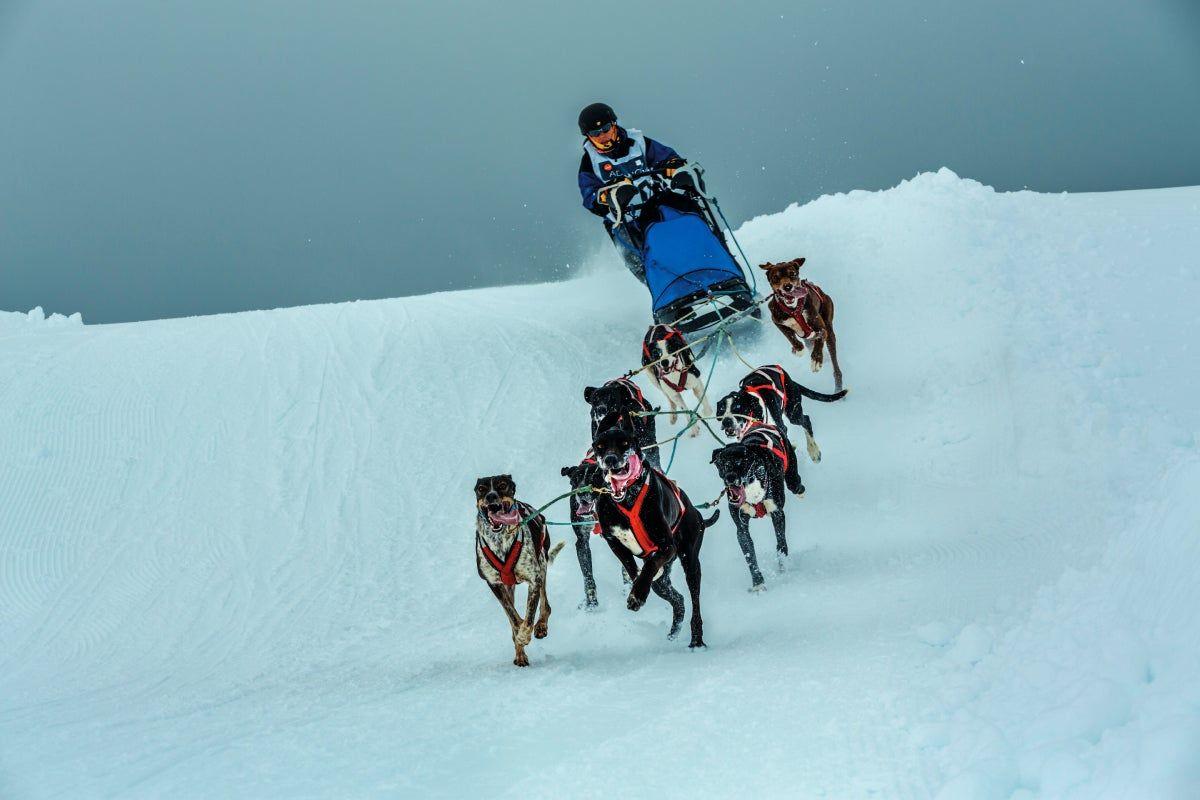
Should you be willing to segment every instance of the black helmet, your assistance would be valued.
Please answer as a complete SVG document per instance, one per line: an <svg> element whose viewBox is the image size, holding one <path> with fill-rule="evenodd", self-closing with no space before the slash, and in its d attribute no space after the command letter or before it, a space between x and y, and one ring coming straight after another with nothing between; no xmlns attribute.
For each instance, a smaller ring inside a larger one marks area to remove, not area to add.
<svg viewBox="0 0 1200 800"><path fill-rule="evenodd" d="M580 113L578 119L579 130L582 135L587 135L589 131L593 131L603 127L608 124L616 122L617 116L611 107L604 103L597 102L586 106Z"/></svg>

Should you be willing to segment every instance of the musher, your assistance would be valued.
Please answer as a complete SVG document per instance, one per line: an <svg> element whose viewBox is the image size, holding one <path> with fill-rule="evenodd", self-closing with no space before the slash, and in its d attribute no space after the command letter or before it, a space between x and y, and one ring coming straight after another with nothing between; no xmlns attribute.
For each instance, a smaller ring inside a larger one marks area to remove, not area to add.
<svg viewBox="0 0 1200 800"><path fill-rule="evenodd" d="M641 255L643 226L639 224L639 218L649 198L671 205L691 205L683 197L670 192L655 194L654 185L658 179L653 176L642 176L611 186L626 176L645 170L661 170L672 188L692 187L692 177L685 172L676 177L676 170L688 163L675 150L646 136L639 130L621 128L613 108L603 103L594 103L581 110L578 119L579 129L584 138L578 181L584 207L604 220L605 228L629 269L642 283L647 283ZM617 221L613 200L622 208L622 219Z"/></svg>

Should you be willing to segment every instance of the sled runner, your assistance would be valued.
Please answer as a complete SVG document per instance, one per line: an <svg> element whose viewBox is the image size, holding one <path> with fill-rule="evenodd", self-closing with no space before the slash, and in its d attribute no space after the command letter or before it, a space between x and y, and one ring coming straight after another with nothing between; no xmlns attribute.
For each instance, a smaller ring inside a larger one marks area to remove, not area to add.
<svg viewBox="0 0 1200 800"><path fill-rule="evenodd" d="M703 184L703 172L697 165L680 168L669 181L662 170L647 170L624 176L624 181L610 185L609 197L615 212L617 233L613 238L634 253L644 267L645 282L650 293L653 317L656 322L674 326L686 333L702 331L731 316L751 309L748 314L758 318L760 314L742 268L730 252L724 232L717 222ZM623 211L636 201L638 209L637 219L627 219ZM635 184L625 181L650 177Z"/></svg>

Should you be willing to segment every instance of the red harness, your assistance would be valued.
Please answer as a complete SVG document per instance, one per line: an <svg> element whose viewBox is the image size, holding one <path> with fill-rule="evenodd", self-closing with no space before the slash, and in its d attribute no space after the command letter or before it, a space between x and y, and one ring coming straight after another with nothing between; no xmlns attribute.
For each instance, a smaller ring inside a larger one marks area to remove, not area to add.
<svg viewBox="0 0 1200 800"><path fill-rule="evenodd" d="M482 553L492 566L499 572L501 581L505 586L515 586L517 582L514 571L523 547L523 540L519 536L514 542L503 562L484 542L480 542Z"/></svg>
<svg viewBox="0 0 1200 800"><path fill-rule="evenodd" d="M754 423L742 435L739 440L740 443L765 449L774 454L780 460L785 473L789 465L789 460L787 450L783 443L783 437L780 431L774 426L763 423ZM746 441L750 439L755 439L758 441Z"/></svg>
<svg viewBox="0 0 1200 800"><path fill-rule="evenodd" d="M763 366L754 371L743 380L742 390L755 396L762 407L764 420L767 412L767 406L761 392L768 391L778 394L782 408L786 409L788 405L788 400L783 368L779 365ZM768 382L764 383L745 384L756 375L760 375ZM770 375L771 371L777 371L777 375L773 379Z"/></svg>
<svg viewBox="0 0 1200 800"><path fill-rule="evenodd" d="M631 398L637 401L640 406L640 410L648 410L649 406L640 388L633 382L625 378L618 378L607 382L610 384L619 385L626 389L630 394Z"/></svg>
<svg viewBox="0 0 1200 800"><path fill-rule="evenodd" d="M789 459L787 449L783 443L783 437L780 431L776 427L762 423L753 423L749 429L744 432L739 441L743 444L768 450L779 459L785 473L789 464ZM766 516L768 512L766 508L765 500L753 505L754 517L759 518Z"/></svg>
<svg viewBox="0 0 1200 800"><path fill-rule="evenodd" d="M646 362L652 364L651 368L657 378L675 391L681 393L685 391L687 382L687 367L685 363L680 372L680 383L676 384L667 377L669 372L660 368L661 364L650 351L649 346L657 341L668 342L674 338L678 338L683 344L674 354L667 345L667 356L678 355L682 364L684 360L681 354L687 346L686 342L681 331L673 327L659 324L651 327L643 343L643 351ZM654 333L661 328L668 332L660 338L655 338Z"/></svg>
<svg viewBox="0 0 1200 800"><path fill-rule="evenodd" d="M795 307L790 307L784 304L778 296L773 296L767 305L772 313L784 317L789 317L795 321L799 327L802 337L807 338L813 336L814 330L805 317L804 313L806 296L810 291L819 299L825 298L823 292L815 285L806 280L799 281L803 291L798 299Z"/></svg>
<svg viewBox="0 0 1200 800"><path fill-rule="evenodd" d="M631 508L627 510L622 504L614 499L614 504L626 519L640 548L643 552L643 558L647 558L656 552L659 548L654 544L647 531L641 516L643 503L648 493L651 478L656 474L665 482L672 491L677 502L678 514L674 522L670 527L670 535L674 536L683 517L683 504L680 490L674 482L652 469L650 475L648 475Z"/></svg>
<svg viewBox="0 0 1200 800"><path fill-rule="evenodd" d="M503 561L488 546L480 537L479 544L484 556L492 566L500 574L501 582L507 586L515 586L517 582L515 572L524 544L524 530L516 538ZM544 556L548 550L548 540L543 529L540 533L537 544ZM527 505L518 501L517 505L522 511L523 516L527 515L534 509Z"/></svg>

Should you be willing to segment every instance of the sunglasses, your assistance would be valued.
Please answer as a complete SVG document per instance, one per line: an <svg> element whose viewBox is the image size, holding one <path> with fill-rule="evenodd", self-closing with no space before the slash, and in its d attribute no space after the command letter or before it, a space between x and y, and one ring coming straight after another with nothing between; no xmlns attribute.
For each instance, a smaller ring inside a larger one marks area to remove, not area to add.
<svg viewBox="0 0 1200 800"><path fill-rule="evenodd" d="M598 128L588 131L586 135L593 137L599 136L609 132L614 127L615 123L610 122Z"/></svg>

